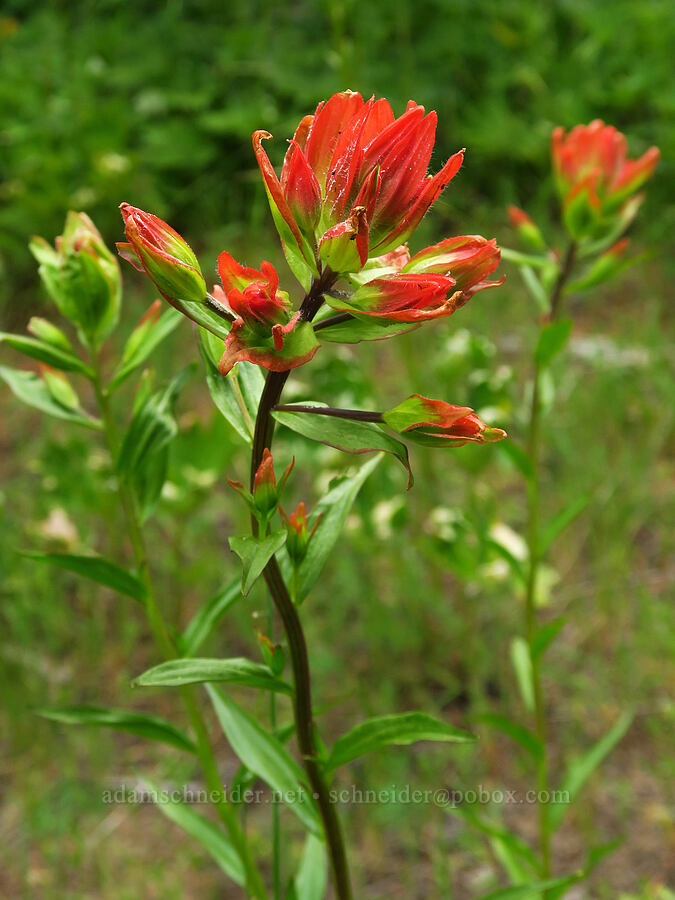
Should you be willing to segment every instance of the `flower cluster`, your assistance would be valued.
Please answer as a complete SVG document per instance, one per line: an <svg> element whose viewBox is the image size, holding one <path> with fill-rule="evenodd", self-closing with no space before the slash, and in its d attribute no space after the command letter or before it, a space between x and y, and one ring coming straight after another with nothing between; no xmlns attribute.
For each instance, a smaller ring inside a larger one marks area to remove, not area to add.
<svg viewBox="0 0 675 900"><path fill-rule="evenodd" d="M262 146L270 133L255 131L252 142L287 261L305 288L321 286L319 304L324 301L357 326L353 339L388 336L387 326L403 323L415 328L425 321L451 315L481 289L501 284L503 280L487 280L501 261L497 242L473 235L450 238L411 256L406 243L427 211L461 167L464 151L455 152L435 175L426 174L435 142L437 116L412 100L397 119L386 99L364 101L360 94L349 91L336 94L299 122L278 178ZM128 242L119 245L120 253L149 275L163 295L186 315L226 340L219 368L224 375L239 361L248 360L272 371L286 371L309 361L320 346L308 316L293 310L271 263L263 262L259 269L242 266L226 251L219 256L220 284L208 295L195 255L185 241L162 220L122 203ZM370 323L370 330L358 327L359 321ZM341 279L345 289L332 290Z"/></svg>
<svg viewBox="0 0 675 900"><path fill-rule="evenodd" d="M642 198L635 198L637 190L652 176L660 155L658 148L652 146L638 159L628 159L626 137L615 128L595 119L588 126L578 125L566 134L561 126L555 129L552 136L552 158L558 191L563 203L563 214L568 228L575 238L596 236L623 215L633 217Z"/></svg>

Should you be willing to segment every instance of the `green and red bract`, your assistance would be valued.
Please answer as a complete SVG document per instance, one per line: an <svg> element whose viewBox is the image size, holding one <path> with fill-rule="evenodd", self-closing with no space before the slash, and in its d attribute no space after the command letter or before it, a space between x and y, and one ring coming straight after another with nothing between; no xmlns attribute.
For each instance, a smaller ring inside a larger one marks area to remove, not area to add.
<svg viewBox="0 0 675 900"><path fill-rule="evenodd" d="M587 125L577 125L567 135L562 127L555 128L552 135L552 156L558 190L563 202L563 209L566 225L575 238L592 236L602 229L607 219L611 219L619 213L622 206L653 173L660 156L658 148L652 147L636 160L627 158L627 138L615 128L598 119Z"/></svg>
<svg viewBox="0 0 675 900"><path fill-rule="evenodd" d="M269 262L263 261L260 270L242 266L225 250L219 255L218 266L222 287L214 287L214 297L233 313L235 318L225 342L223 355L219 364L219 371L226 375L238 361L249 361L272 371L286 371L308 362L315 354L319 346L310 323L301 321L299 313L293 314L287 292L279 291L279 278L274 268Z"/></svg>
<svg viewBox="0 0 675 900"><path fill-rule="evenodd" d="M318 249L327 232L341 225L347 230L354 227L353 217L358 211L361 216L355 238L359 252L342 257L340 272L358 271L369 256L379 256L405 242L415 229L426 212L461 167L464 150L455 153L435 176L427 176L427 170L434 146L437 117L435 112L425 113L424 107L410 101L404 114L396 118L387 99L364 101L359 93L344 91L319 104L313 116L307 116L300 122L285 158L280 179L276 175L261 143L272 136L266 131L256 131L253 136L254 151L264 180L273 215L289 259L300 257L312 274L318 271Z"/></svg>
<svg viewBox="0 0 675 900"><path fill-rule="evenodd" d="M511 225L524 245L530 249L542 251L547 250L547 245L539 228L529 215L525 211L511 204L508 208L508 216Z"/></svg>
<svg viewBox="0 0 675 900"><path fill-rule="evenodd" d="M449 316L468 301L477 291L502 284L504 280L490 281L486 280L500 263L500 250L495 241L475 235L452 237L425 249L410 258L405 246L371 261L372 270L366 274L378 276L359 285L351 297L326 295L326 302L334 308L348 311L357 317L374 316L393 322L421 323L428 320ZM394 270L392 274L378 274Z"/></svg>
<svg viewBox="0 0 675 900"><path fill-rule="evenodd" d="M123 202L120 207L125 226L125 232L128 242L117 243L118 253L138 270L147 274L164 297L173 305L177 301L204 304L207 294L206 285L196 257L189 245L172 227L158 217Z"/></svg>
<svg viewBox="0 0 675 900"><path fill-rule="evenodd" d="M507 436L504 430L487 426L470 407L456 406L443 401L427 398L418 394L413 394L400 404L384 413L383 420L387 426L407 439L423 445L441 447L460 446L468 442L483 443L502 440Z"/></svg>
<svg viewBox="0 0 675 900"><path fill-rule="evenodd" d="M320 514L316 519L310 532L308 526L305 504L301 500L294 513L288 514L279 506L279 510L286 527L287 537L285 546L292 563L295 566L299 565L305 557L311 540L321 519Z"/></svg>
<svg viewBox="0 0 675 900"><path fill-rule="evenodd" d="M262 460L255 474L252 493L246 490L241 482L228 479L228 484L242 496L262 526L266 526L267 522L278 506L283 489L294 465L294 460L287 466L278 482L276 480L272 455L268 448L264 448Z"/></svg>
<svg viewBox="0 0 675 900"><path fill-rule="evenodd" d="M462 292L461 305L468 301L473 294L481 290L502 285L506 277L493 281L485 280L499 265L501 253L495 239L489 240L479 235L465 235L446 239L415 254L402 268L402 273L435 273L453 277L457 290Z"/></svg>

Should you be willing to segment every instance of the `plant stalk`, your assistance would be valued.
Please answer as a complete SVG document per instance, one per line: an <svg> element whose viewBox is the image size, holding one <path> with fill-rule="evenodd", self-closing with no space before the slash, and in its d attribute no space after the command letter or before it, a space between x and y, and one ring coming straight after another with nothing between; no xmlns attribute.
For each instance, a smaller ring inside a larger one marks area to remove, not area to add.
<svg viewBox="0 0 675 900"><path fill-rule="evenodd" d="M545 879L551 875L551 834L547 803L542 800L542 796L548 796L549 784L549 762L547 746L548 727L539 659L533 654L533 645L538 625L536 605L536 593L540 561L539 544L539 514L540 510L539 489L541 453L541 368L535 360L534 366L532 394L528 429L527 448L533 472L528 483L528 509L527 536L529 565L527 576L525 607L525 633L530 651L534 700L534 728L542 748L542 755L537 767L539 838L541 877ZM559 312L564 287L572 271L576 255L576 244L572 241L566 253L550 295L550 308L547 323L555 320ZM543 891L543 900L551 896L548 891Z"/></svg>
<svg viewBox="0 0 675 900"><path fill-rule="evenodd" d="M353 900L345 845L335 804L331 802L329 791L321 771L315 739L311 691L311 680L308 653L304 633L297 609L292 600L276 560L273 555L265 568L263 574L286 633L294 681L294 714L298 747L314 798L317 804L324 828L337 900ZM271 412L278 403L290 372L269 372L260 400L253 441L251 461L251 486L265 449L271 450L275 424ZM322 296L336 278L328 269L313 285L302 304L300 317L310 322L323 302ZM252 528L255 536L258 531L257 521L252 518Z"/></svg>
<svg viewBox="0 0 675 900"><path fill-rule="evenodd" d="M198 705L194 691L190 686L184 686L179 689L195 737L198 757L205 781L212 797L216 797L215 805L218 814L242 862L245 873L247 894L257 900L267 900L267 892L251 855L244 835L238 823L235 811L228 801L209 739L206 725ZM139 576L146 589L146 601L144 607L155 642L164 659L175 659L177 654L158 604L148 564L148 557L135 497L126 481L116 476L119 495ZM120 439L109 400L109 396L102 380L100 361L97 351L90 347L91 364L94 373L93 384L97 403L103 423L105 439L114 467L119 453Z"/></svg>

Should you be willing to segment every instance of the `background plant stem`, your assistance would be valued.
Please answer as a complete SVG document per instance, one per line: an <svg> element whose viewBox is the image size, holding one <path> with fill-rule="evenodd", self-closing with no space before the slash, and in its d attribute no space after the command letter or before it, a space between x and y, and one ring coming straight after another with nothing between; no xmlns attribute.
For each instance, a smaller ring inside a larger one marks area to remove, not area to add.
<svg viewBox="0 0 675 900"><path fill-rule="evenodd" d="M529 563L525 603L525 635L530 651L534 701L534 728L543 749L537 769L539 847L542 879L549 878L551 871L551 834L547 803L541 799L549 789L549 762L547 746L547 719L539 659L533 654L533 644L538 625L536 605L536 593L540 559L539 548L539 493L541 442L540 426L541 422L541 368L535 360L534 366L532 395L528 429L527 448L533 472L528 483L528 509L527 538ZM573 268L576 254L576 246L573 241L568 249L551 292L549 315L546 324L554 320L559 311L563 290ZM542 896L544 900L551 895L545 890Z"/></svg>
<svg viewBox="0 0 675 900"><path fill-rule="evenodd" d="M250 854L246 839L237 821L236 814L228 800L218 770L205 723L192 688L184 685L180 691L196 741L198 757L207 786L212 797L218 798L214 805L243 864L246 878L247 893L259 900L267 900L267 894L260 875ZM116 476L120 500L124 513L138 574L146 589L147 598L144 605L151 630L157 646L163 657L168 660L176 658L177 654L157 601L149 568L146 547L135 498L130 487L124 480ZM97 403L103 423L106 443L115 469L120 446L120 439L107 392L102 380L99 354L94 348L90 348L91 365L94 372L93 384Z"/></svg>

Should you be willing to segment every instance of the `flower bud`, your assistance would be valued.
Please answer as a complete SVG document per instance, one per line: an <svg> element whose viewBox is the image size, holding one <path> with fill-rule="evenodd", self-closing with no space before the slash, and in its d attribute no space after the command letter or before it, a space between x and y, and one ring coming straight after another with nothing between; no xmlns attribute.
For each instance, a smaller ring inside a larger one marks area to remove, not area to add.
<svg viewBox="0 0 675 900"><path fill-rule="evenodd" d="M178 301L204 304L207 294L206 285L195 255L187 243L177 232L161 219L123 202L120 207L125 225L125 233L129 243L117 243L118 253L138 269L148 275L161 293L169 302Z"/></svg>
<svg viewBox="0 0 675 900"><path fill-rule="evenodd" d="M306 511L304 502L299 502L295 512L288 515L280 508L281 514L285 524L287 532L286 549L293 565L298 566L305 558L311 540L319 523L321 516L317 517L311 532L308 532Z"/></svg>
<svg viewBox="0 0 675 900"><path fill-rule="evenodd" d="M519 238L524 246L535 251L545 251L547 247L546 243L538 227L525 211L515 206L511 205L508 209L508 214L511 226L515 229Z"/></svg>
<svg viewBox="0 0 675 900"><path fill-rule="evenodd" d="M67 216L63 234L56 239L54 249L40 237L33 238L30 245L31 251L39 263L39 274L49 294L62 314L79 327L86 339L98 343L108 335L117 322L121 299L121 283L118 263L105 245L100 234L89 217L84 213L71 212Z"/></svg>
<svg viewBox="0 0 675 900"><path fill-rule="evenodd" d="M272 454L265 448L262 459L254 478L252 494L246 490L241 483L228 479L228 483L244 498L261 526L266 527L268 521L278 506L280 497L294 464L294 458L284 471L278 483L275 476Z"/></svg>
<svg viewBox="0 0 675 900"><path fill-rule="evenodd" d="M474 412L471 408L459 406L413 394L400 404L384 413L383 420L393 431L414 442L428 446L443 447L461 446L468 442L484 443L502 440L507 436L504 430L487 426Z"/></svg>
<svg viewBox="0 0 675 900"><path fill-rule="evenodd" d="M39 373L51 397L59 404L67 409L72 410L78 409L80 404L78 396L67 377L64 373L53 368L43 363L39 363Z"/></svg>

